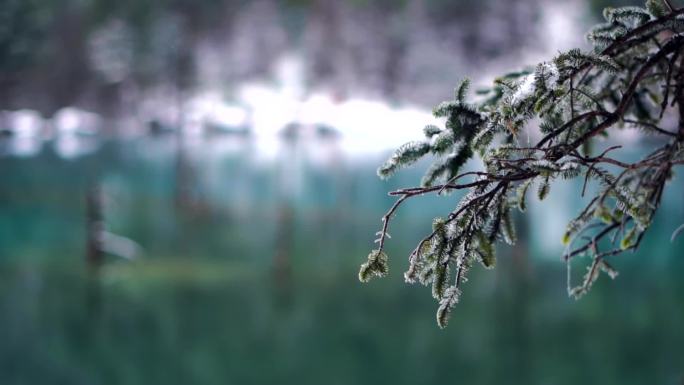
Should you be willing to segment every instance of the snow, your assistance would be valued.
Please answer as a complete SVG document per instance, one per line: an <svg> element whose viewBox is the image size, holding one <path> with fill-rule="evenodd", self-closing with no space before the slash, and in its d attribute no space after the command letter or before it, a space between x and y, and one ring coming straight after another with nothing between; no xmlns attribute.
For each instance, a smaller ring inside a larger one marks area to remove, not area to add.
<svg viewBox="0 0 684 385"><path fill-rule="evenodd" d="M535 74L530 74L525 76L521 84L513 95L512 98L512 104L516 104L529 97L534 91Z"/></svg>

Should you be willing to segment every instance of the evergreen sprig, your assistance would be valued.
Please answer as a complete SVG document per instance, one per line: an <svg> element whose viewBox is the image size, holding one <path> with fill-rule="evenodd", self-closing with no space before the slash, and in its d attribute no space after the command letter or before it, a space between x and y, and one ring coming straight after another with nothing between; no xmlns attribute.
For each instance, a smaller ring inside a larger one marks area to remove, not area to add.
<svg viewBox="0 0 684 385"><path fill-rule="evenodd" d="M477 263L492 269L496 263L495 243L500 240L512 245L515 241L513 207L525 212L527 191L534 185L539 199L547 198L555 180L583 178L582 196L590 183L594 186L588 205L567 226L562 242L566 247L563 257L570 267L575 256L587 255L591 261L583 280L575 286L568 282L568 294L576 298L586 293L603 272L613 279L618 275L606 260L622 252L638 248L659 207L666 182L672 177L675 166L684 164L684 10L672 7L670 0L648 0L645 8L635 7L609 8L604 13L606 22L593 28L587 36L594 46L593 53L572 49L529 69L504 75L496 79L491 87L478 91L478 99L468 98L469 81L464 81L456 88L454 100L442 103L433 109L434 116L446 119L444 127L428 126L424 128L424 140L403 145L377 172L384 178L428 155L436 157L419 186L390 192L398 199L382 220L378 249L372 252L358 274L361 281L387 274L387 256L384 247L390 220L403 203L415 196L461 190L468 191L447 216L435 219L432 229L409 255L409 266L404 275L408 283L419 282L432 287L432 293L438 302L437 323L444 328L458 300L469 269ZM658 144L651 153L634 163L609 155L621 147L616 145L596 155L592 153L594 139L626 126L634 127L656 138ZM536 129L542 137L535 145L521 146L520 130ZM462 172L463 165L477 155L484 163L484 171Z"/></svg>

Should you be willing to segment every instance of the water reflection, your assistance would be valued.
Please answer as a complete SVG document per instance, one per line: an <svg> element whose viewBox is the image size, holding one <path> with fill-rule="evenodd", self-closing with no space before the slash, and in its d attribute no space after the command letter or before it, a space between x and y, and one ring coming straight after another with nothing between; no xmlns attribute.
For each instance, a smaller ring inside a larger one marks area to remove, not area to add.
<svg viewBox="0 0 684 385"><path fill-rule="evenodd" d="M400 272L406 267L402 256L418 239L432 216L449 208L451 200L421 200L398 215L389 250L394 256L391 279L362 288L355 281L356 266L370 245L381 215L391 202L383 192L418 179L418 170L410 170L388 184L377 180L372 169L381 159L355 163L343 154L325 164L305 155L320 139L335 144L337 138L306 139L311 127L290 127L275 161L266 162L254 154L251 136L227 136L194 142L174 135L126 141L105 141L98 152L66 161L47 151L28 159L4 158L0 226L0 313L0 332L5 343L0 349L3 383L115 382L128 383L209 381L316 383L334 373L340 383L368 383L375 381L438 383L454 379L475 383L547 381L558 384L599 381L607 383L677 382L681 373L684 314L678 300L684 289L679 278L681 244L666 244L675 216L659 217L639 254L615 260L622 274L614 283L600 281L593 293L578 303L565 297L563 265L542 257L559 255L559 250L545 251L540 242L549 236L537 223L550 225L548 206L580 205L559 190L543 206L533 207L528 233L516 250L503 251L496 272L477 271L447 332L434 327L434 305L424 290L404 287ZM145 254L129 263L106 251L94 282L86 267L86 194L93 181L100 181L105 198L101 209L106 232L142 245ZM670 194L663 201L668 213L683 213L682 201Z"/></svg>

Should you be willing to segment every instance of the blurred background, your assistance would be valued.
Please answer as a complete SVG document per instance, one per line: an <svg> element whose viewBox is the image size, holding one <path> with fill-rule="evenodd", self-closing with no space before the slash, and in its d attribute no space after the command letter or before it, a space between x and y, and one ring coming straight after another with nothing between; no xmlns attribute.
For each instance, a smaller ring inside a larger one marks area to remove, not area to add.
<svg viewBox="0 0 684 385"><path fill-rule="evenodd" d="M566 222L582 208L578 182L555 186L547 201L534 203L525 217L518 217L520 243L499 249L499 266L493 271L474 270L446 331L437 329L430 289L403 284L407 254L429 229L432 217L446 214L459 196L421 198L403 206L393 223L388 249L391 258L391 277L362 286L355 277L381 225L380 218L392 203L386 191L418 184L424 163L381 182L374 171L398 144L421 137L422 126L433 122L430 107L452 97L453 88L464 75L483 85L501 71L516 70L568 48L585 47L584 31L599 19L603 6L629 4L612 0L0 0L0 384L443 384L682 384L684 380L684 258L684 237L670 243L670 234L684 219L681 178L672 181L661 211L638 253L613 258L621 274L613 283L602 276L591 293L579 301L567 298L560 240ZM626 145L625 156L636 156L659 144L626 131L617 137ZM584 272L578 262L575 280Z"/></svg>

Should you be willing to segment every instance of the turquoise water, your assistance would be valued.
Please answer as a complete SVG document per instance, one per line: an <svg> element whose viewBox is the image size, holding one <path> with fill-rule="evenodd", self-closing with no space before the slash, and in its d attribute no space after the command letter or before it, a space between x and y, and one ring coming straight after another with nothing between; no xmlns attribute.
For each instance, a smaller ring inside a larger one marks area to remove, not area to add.
<svg viewBox="0 0 684 385"><path fill-rule="evenodd" d="M369 250L381 216L392 203L385 191L415 184L421 168L404 172L390 182L378 181L373 170L383 157L355 160L342 157L330 163L318 163L302 155L296 166L284 167L292 153L285 151L268 161L253 153L248 140L238 140L230 151L177 153L166 137L127 142L105 142L97 152L69 160L60 159L48 146L36 158L0 158L0 384L434 384L443 383L486 384L680 384L684 379L684 285L682 279L684 237L671 244L668 237L684 216L679 180L666 194L663 209L640 251L613 259L621 274L613 283L602 276L591 293L579 301L566 298L565 271L556 251L546 244L557 212L573 214L579 207L570 184L552 190L551 201L534 205L531 223L523 223L521 242L513 249L500 249L499 266L493 271L474 270L447 330L438 330L434 320L435 305L427 288L406 286L402 279L407 253L428 228L432 217L449 209L455 198L423 199L405 207L396 218L388 251L392 257L390 278L362 286L356 278L356 269ZM85 269L85 192L97 181L106 195L104 210L107 229L138 242L144 251L134 262L110 256L98 271Z"/></svg>

